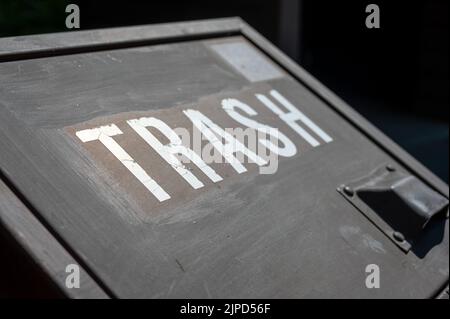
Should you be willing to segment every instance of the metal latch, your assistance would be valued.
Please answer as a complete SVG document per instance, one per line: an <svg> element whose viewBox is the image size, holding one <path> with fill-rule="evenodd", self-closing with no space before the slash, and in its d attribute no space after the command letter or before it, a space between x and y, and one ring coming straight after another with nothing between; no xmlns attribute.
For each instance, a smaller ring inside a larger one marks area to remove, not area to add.
<svg viewBox="0 0 450 319"><path fill-rule="evenodd" d="M406 253L410 250L415 240L419 238L423 230L431 219L440 215L448 218L448 199L432 189L414 176L397 170L394 166L388 165L377 169L368 175L340 186L337 190Z"/></svg>

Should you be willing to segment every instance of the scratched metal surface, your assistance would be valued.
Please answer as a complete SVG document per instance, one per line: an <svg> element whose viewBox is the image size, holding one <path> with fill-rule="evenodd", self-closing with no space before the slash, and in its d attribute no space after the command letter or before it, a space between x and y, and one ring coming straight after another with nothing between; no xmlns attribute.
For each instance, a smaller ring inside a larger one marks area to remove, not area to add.
<svg viewBox="0 0 450 319"><path fill-rule="evenodd" d="M343 297L431 297L448 278L448 225L439 225L428 231L412 252L405 254L338 193L336 187L387 163L397 163L314 95L284 72L268 80L252 82L214 49L214 45L232 42L250 45L244 38L234 37L229 39L186 42L0 63L0 167L42 216L117 297L175 298L180 297L258 298ZM224 180L214 184L194 168L194 173L206 186L195 191L165 163L125 124L126 120L142 116L154 116L162 119L171 127L190 123L181 111L187 108L200 109L222 127L241 127L224 113L220 106L221 98L236 97L258 110L257 120L280 129L297 145L298 153L292 158L281 158L277 174L259 175L256 164L246 163L247 172L238 174L226 164L211 164ZM172 199L159 203L98 143L83 143L75 137L76 130L116 123L124 133L116 138L172 194ZM254 93L268 94L273 88L281 93L334 138L313 149L286 124L258 104ZM365 285L365 266L373 263L378 264L382 272L381 289L367 289Z"/></svg>

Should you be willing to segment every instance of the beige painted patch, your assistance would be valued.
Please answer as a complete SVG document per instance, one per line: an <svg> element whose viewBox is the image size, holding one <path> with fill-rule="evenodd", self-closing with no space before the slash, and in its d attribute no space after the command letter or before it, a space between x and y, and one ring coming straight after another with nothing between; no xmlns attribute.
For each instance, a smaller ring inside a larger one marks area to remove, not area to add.
<svg viewBox="0 0 450 319"><path fill-rule="evenodd" d="M262 94L270 97L271 87L266 84L260 83L246 89L236 94L219 94L202 98L195 104L177 106L143 112L128 112L100 118L96 118L89 121L65 128L66 132L85 149L95 165L93 169L101 169L100 175L107 174L112 180L116 181L117 196L122 196L130 201L134 201L142 210L142 216L137 216L144 221L158 221L167 218L167 212L178 211L180 207L191 205L201 197L204 201L208 192L219 198L226 193L224 189L230 187L235 183L259 174L259 166L246 158L243 164L247 171L240 174L228 163L222 157L222 163L207 163L223 180L214 182L192 163L182 163L204 186L195 189L169 164L133 130L127 121L144 117L154 117L162 121L172 129L183 128L187 130L191 136L201 134L183 112L187 109L192 109L200 112L222 128L237 128L246 129L227 114L223 109L221 103L223 99L234 98L246 104L256 111L257 115L250 117L257 122L279 129L283 133L295 144L297 151L295 156L287 158L280 158L280 165L285 161L299 156L313 147L275 113L262 103L257 95ZM128 168L124 165L99 141L83 142L76 133L87 129L91 129L114 124L122 133L111 137L171 198L163 201L158 200ZM168 139L155 129L150 128L150 132L163 144L167 143ZM261 145L257 143L264 153L266 160L271 153ZM202 147L212 146L208 141L202 140ZM192 139L189 144L183 141L183 146L192 147ZM317 139L321 138L305 127Z"/></svg>

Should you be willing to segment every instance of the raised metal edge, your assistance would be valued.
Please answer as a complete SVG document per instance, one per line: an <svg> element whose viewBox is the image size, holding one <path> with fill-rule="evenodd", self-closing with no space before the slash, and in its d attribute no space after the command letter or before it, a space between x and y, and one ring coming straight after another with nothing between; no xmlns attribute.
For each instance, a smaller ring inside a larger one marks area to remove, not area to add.
<svg viewBox="0 0 450 319"><path fill-rule="evenodd" d="M436 295L435 299L439 299L448 300L449 298L449 285L447 282L446 287L445 287Z"/></svg>
<svg viewBox="0 0 450 319"><path fill-rule="evenodd" d="M81 298L102 299L108 299L110 297L88 272L62 245L36 217L5 183L0 180L0 229L5 229L17 245L27 253L31 257L33 261L52 283L67 297L77 299ZM67 273L65 271L68 264L77 264L80 268L80 287L70 289L65 285Z"/></svg>
<svg viewBox="0 0 450 319"><path fill-rule="evenodd" d="M242 20L238 18L224 18L218 19L148 25L128 27L66 32L36 35L0 38L0 62L39 58L73 54L142 46L214 38L235 35L239 34Z"/></svg>

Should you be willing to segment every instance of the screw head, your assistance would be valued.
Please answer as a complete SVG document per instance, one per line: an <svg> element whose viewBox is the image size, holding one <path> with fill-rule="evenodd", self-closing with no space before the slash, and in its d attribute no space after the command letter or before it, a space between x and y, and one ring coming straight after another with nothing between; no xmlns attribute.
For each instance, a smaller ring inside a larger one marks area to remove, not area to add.
<svg viewBox="0 0 450 319"><path fill-rule="evenodd" d="M392 165L390 164L386 166L386 169L391 172L395 171L397 169Z"/></svg>
<svg viewBox="0 0 450 319"><path fill-rule="evenodd" d="M400 242L404 242L405 240L405 238L403 234L397 231L396 230L393 234L393 238L397 241Z"/></svg>
<svg viewBox="0 0 450 319"><path fill-rule="evenodd" d="M343 191L347 196L352 196L354 195L354 191L351 187L347 186L344 186Z"/></svg>

